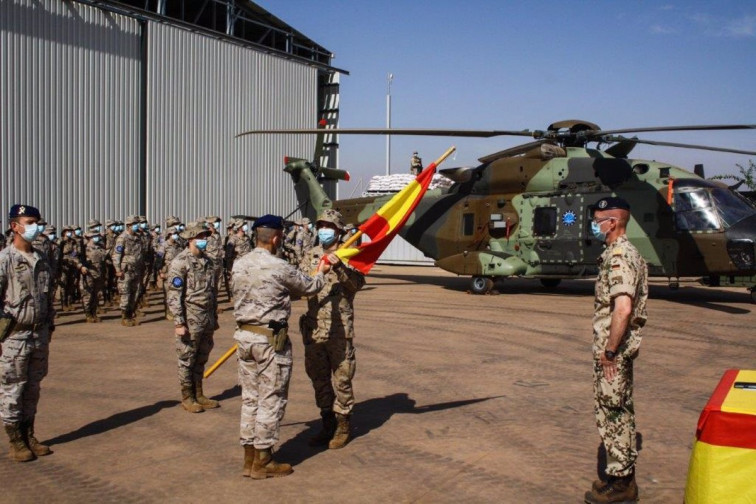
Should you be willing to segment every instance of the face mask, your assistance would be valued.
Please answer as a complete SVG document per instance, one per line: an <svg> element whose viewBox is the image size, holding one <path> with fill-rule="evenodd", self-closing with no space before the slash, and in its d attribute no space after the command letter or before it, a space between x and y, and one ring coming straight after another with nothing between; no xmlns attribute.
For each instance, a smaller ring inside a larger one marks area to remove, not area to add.
<svg viewBox="0 0 756 504"><path fill-rule="evenodd" d="M243 232L245 232L245 233L249 231L249 226L246 224L244 224L242 228Z"/></svg>
<svg viewBox="0 0 756 504"><path fill-rule="evenodd" d="M185 230L185 226L182 224L180 225L179 226L179 231L181 231Z"/></svg>
<svg viewBox="0 0 756 504"><path fill-rule="evenodd" d="M103 227L100 226L95 226L93 229L93 231L98 232L98 233L101 232L101 228Z"/></svg>
<svg viewBox="0 0 756 504"><path fill-rule="evenodd" d="M24 231L21 235L26 242L31 242L35 240L40 233L38 225L36 223L32 224L28 224L24 226Z"/></svg>
<svg viewBox="0 0 756 504"><path fill-rule="evenodd" d="M100 243L101 239L101 237L99 236L95 236L94 238L93 236L93 241L95 244Z"/></svg>
<svg viewBox="0 0 756 504"><path fill-rule="evenodd" d="M195 240L195 245L200 251L204 251L206 249L208 241L205 239L201 239L203 240L197 239L199 240Z"/></svg>
<svg viewBox="0 0 756 504"><path fill-rule="evenodd" d="M111 231L116 232L118 230L118 226L114 225L111 225L110 228Z"/></svg>
<svg viewBox="0 0 756 504"><path fill-rule="evenodd" d="M132 230L133 232L137 232L139 228L139 225L137 224L133 224L132 226Z"/></svg>
<svg viewBox="0 0 756 504"><path fill-rule="evenodd" d="M68 238L72 237L72 233L69 231L67 232L65 232L64 236Z"/></svg>
<svg viewBox="0 0 756 504"><path fill-rule="evenodd" d="M148 224L143 222L139 224L139 227L142 229L147 229L148 225Z"/></svg>
<svg viewBox="0 0 756 504"><path fill-rule="evenodd" d="M38 229L41 234L44 230L45 226L43 225L38 224Z"/></svg>
<svg viewBox="0 0 756 504"><path fill-rule="evenodd" d="M313 224L311 223L309 225L308 223L308 228L311 232L313 229Z"/></svg>
<svg viewBox="0 0 756 504"><path fill-rule="evenodd" d="M318 238L320 242L323 246L328 246L334 242L336 238L336 233L334 229L328 228L322 228L318 230Z"/></svg>
<svg viewBox="0 0 756 504"><path fill-rule="evenodd" d="M214 222L213 225L213 227L217 230L221 229L220 228L220 222Z"/></svg>
<svg viewBox="0 0 756 504"><path fill-rule="evenodd" d="M82 234L82 233L81 229L76 229L75 232L76 236L81 236Z"/></svg>
<svg viewBox="0 0 756 504"><path fill-rule="evenodd" d="M179 235L175 233L171 235L171 237L174 242L178 241L179 237Z"/></svg>
<svg viewBox="0 0 756 504"><path fill-rule="evenodd" d="M119 232L123 232L125 228L125 226L123 225L118 225L118 227L117 231Z"/></svg>
<svg viewBox="0 0 756 504"><path fill-rule="evenodd" d="M154 231L154 232L159 234L161 232L161 228L160 227L156 227Z"/></svg>
<svg viewBox="0 0 756 504"><path fill-rule="evenodd" d="M50 241L55 241L56 239L56 235L55 233L51 233L48 237Z"/></svg>
<svg viewBox="0 0 756 504"><path fill-rule="evenodd" d="M593 235L598 239L602 241L602 242L606 240L606 233L601 231L601 224L607 221L602 221L600 224L595 221L591 221L591 230ZM610 218L606 220L612 220Z"/></svg>

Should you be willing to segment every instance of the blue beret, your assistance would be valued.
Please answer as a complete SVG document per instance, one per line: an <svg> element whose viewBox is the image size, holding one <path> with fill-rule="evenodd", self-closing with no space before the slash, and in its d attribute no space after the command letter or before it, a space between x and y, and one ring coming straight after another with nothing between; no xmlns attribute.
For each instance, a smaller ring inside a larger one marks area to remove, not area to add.
<svg viewBox="0 0 756 504"><path fill-rule="evenodd" d="M618 197L606 197L599 200L592 208L600 211L616 209L626 210L630 211L630 206L628 202L622 198Z"/></svg>
<svg viewBox="0 0 756 504"><path fill-rule="evenodd" d="M32 217L37 219L41 219L41 215L38 209L32 206L28 205L15 204L11 208L9 214L9 219L12 219L20 217Z"/></svg>
<svg viewBox="0 0 756 504"><path fill-rule="evenodd" d="M261 227L265 228L278 229L278 230L283 229L284 226L282 217L268 214L256 219L253 225L253 230Z"/></svg>

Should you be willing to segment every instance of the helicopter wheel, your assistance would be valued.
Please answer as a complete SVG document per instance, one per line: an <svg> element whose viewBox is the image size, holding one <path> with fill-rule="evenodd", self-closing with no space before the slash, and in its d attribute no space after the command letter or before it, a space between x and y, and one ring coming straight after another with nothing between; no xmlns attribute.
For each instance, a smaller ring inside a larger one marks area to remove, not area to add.
<svg viewBox="0 0 756 504"><path fill-rule="evenodd" d="M471 291L475 294L486 294L493 288L494 282L491 278L487 277L477 276L473 276L471 282Z"/></svg>
<svg viewBox="0 0 756 504"><path fill-rule="evenodd" d="M542 278L541 277L540 282L543 287L547 289L554 289L559 286L560 282L561 284L561 279L555 278Z"/></svg>

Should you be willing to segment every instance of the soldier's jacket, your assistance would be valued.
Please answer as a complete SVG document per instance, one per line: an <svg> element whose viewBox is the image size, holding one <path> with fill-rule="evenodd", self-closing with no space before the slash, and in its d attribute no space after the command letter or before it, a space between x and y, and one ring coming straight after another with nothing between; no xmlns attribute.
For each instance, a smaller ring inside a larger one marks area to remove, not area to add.
<svg viewBox="0 0 756 504"><path fill-rule="evenodd" d="M112 256L113 249L115 248L115 243L117 239L118 235L111 230L109 228L104 235L105 245L105 249L107 250L108 254Z"/></svg>
<svg viewBox="0 0 756 504"><path fill-rule="evenodd" d="M83 259L82 263L88 270L88 274L95 280L105 277L106 267L107 264L110 260L107 250L98 244L90 241L85 248L85 253L82 258Z"/></svg>
<svg viewBox="0 0 756 504"><path fill-rule="evenodd" d="M328 339L331 331L341 331L346 338L354 338L354 309L353 304L356 293L365 285L364 274L342 263L337 263L325 277L325 284L323 289L317 294L308 298L307 322L312 330L311 338L315 341L324 341ZM323 247L319 245L312 248L305 256L300 264L300 269L304 272L310 272L315 270L324 254Z"/></svg>
<svg viewBox="0 0 756 504"><path fill-rule="evenodd" d="M173 259L181 253L186 247L179 242L175 242L171 240L166 239L163 240L157 253L162 255L162 266L160 271L163 273L167 273Z"/></svg>
<svg viewBox="0 0 756 504"><path fill-rule="evenodd" d="M235 234L230 236L227 242L226 247L225 259L227 265L232 265L235 260L249 253L252 249L252 245L250 239L245 236L239 236Z"/></svg>
<svg viewBox="0 0 756 504"><path fill-rule="evenodd" d="M207 238L208 243L206 248L205 253L213 262L217 264L222 263L224 257L223 240L220 234L215 232Z"/></svg>
<svg viewBox="0 0 756 504"><path fill-rule="evenodd" d="M129 270L139 271L143 270L143 259L142 255L146 252L143 249L143 238L139 235L127 232L123 232L118 237L112 253L112 262L116 272L121 272Z"/></svg>
<svg viewBox="0 0 756 504"><path fill-rule="evenodd" d="M192 331L198 331L215 328L216 320L217 300L214 293L216 289L213 264L206 255L202 254L195 256L190 249L185 249L172 260L167 276L169 284L166 300L167 307L173 316L175 324L185 324Z"/></svg>
<svg viewBox="0 0 756 504"><path fill-rule="evenodd" d="M51 257L51 242L47 236L40 233L35 239L32 243L33 247L41 251L45 254L49 262Z"/></svg>
<svg viewBox="0 0 756 504"><path fill-rule="evenodd" d="M8 246L0 252L0 308L5 318L10 317L19 325L27 326L46 323L52 326L55 313L53 306L52 283L52 271L45 255L37 249L33 249L32 254L37 261L32 265L27 257L13 246Z"/></svg>
<svg viewBox="0 0 756 504"><path fill-rule="evenodd" d="M50 241L50 252L49 261L52 271L54 277L59 278L60 266L62 259L62 250L58 243Z"/></svg>
<svg viewBox="0 0 756 504"><path fill-rule="evenodd" d="M62 249L61 256L63 267L70 269L77 269L81 267L80 256L82 252L78 241L74 238L64 238L61 248Z"/></svg>
<svg viewBox="0 0 756 504"><path fill-rule="evenodd" d="M648 292L646 263L638 251L629 241L624 234L607 247L598 260L599 273L596 281L593 326L594 337L593 350L596 360L604 352L609 335L611 322L612 300L619 295L628 295L633 299L632 310L627 332L623 337L618 351L621 355L632 356L638 349L641 342L641 328L645 325L647 318L646 304Z"/></svg>
<svg viewBox="0 0 756 504"><path fill-rule="evenodd" d="M291 297L312 295L320 291L325 283L325 279L321 272L311 277L283 260L273 255L263 248L256 248L235 262L232 271L231 287L235 303L234 312L235 320L240 324L266 325L272 321L287 321L291 313Z"/></svg>

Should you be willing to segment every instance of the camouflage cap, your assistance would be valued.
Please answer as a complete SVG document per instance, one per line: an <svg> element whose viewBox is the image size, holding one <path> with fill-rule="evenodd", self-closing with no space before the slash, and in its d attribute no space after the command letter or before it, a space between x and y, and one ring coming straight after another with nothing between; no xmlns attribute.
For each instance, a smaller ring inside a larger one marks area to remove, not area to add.
<svg viewBox="0 0 756 504"><path fill-rule="evenodd" d="M186 229L181 232L180 235L183 238L187 240L193 239L200 235L209 233L203 226L201 222L194 221L187 224Z"/></svg>
<svg viewBox="0 0 756 504"><path fill-rule="evenodd" d="M109 227L114 225L118 222L116 221L111 219L107 219L105 222L105 226L109 228Z"/></svg>
<svg viewBox="0 0 756 504"><path fill-rule="evenodd" d="M204 220L211 223L217 222L223 220L218 216L206 216Z"/></svg>
<svg viewBox="0 0 756 504"><path fill-rule="evenodd" d="M237 231L243 227L246 223L247 222L243 219L237 218L232 221L232 225L234 230Z"/></svg>
<svg viewBox="0 0 756 504"><path fill-rule="evenodd" d="M84 234L84 236L85 238L90 239L100 235L100 233L98 232L93 231L89 231Z"/></svg>
<svg viewBox="0 0 756 504"><path fill-rule="evenodd" d="M67 225L63 225L61 229L62 232L69 231L73 231L74 229L74 227L72 225L68 224Z"/></svg>
<svg viewBox="0 0 756 504"><path fill-rule="evenodd" d="M172 215L171 216L167 216L165 219L165 226L167 227L171 227L180 224L181 220L177 217Z"/></svg>
<svg viewBox="0 0 756 504"><path fill-rule="evenodd" d="M39 225L46 226L48 224L46 220L42 217L38 220L37 224Z"/></svg>
<svg viewBox="0 0 756 504"><path fill-rule="evenodd" d="M52 225L48 225L45 230L45 234L50 234L58 232L56 226Z"/></svg>
<svg viewBox="0 0 756 504"><path fill-rule="evenodd" d="M320 215L317 220L317 223L326 222L333 224L340 230L344 230L344 224L342 219L342 215L337 211L333 209L325 209Z"/></svg>
<svg viewBox="0 0 756 504"><path fill-rule="evenodd" d="M138 216L139 220L138 222L141 223L147 223L148 221L147 217L145 216L140 216L142 215Z"/></svg>
<svg viewBox="0 0 756 504"><path fill-rule="evenodd" d="M128 215L124 223L128 226L135 224L138 224L140 221L140 216L134 215Z"/></svg>
<svg viewBox="0 0 756 504"><path fill-rule="evenodd" d="M90 229L94 228L95 227L100 226L102 225L100 221L98 219L92 218L87 223L87 228Z"/></svg>
<svg viewBox="0 0 756 504"><path fill-rule="evenodd" d="M304 226L308 226L311 222L309 218L308 217L304 217L297 221L297 224Z"/></svg>

